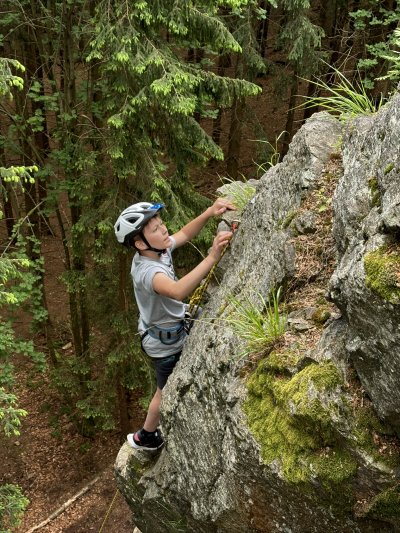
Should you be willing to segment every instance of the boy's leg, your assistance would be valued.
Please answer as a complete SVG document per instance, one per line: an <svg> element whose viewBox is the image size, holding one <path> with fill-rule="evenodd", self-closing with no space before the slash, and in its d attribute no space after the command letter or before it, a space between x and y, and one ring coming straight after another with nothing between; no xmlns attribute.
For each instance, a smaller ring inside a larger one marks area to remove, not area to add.
<svg viewBox="0 0 400 533"><path fill-rule="evenodd" d="M149 406L145 422L144 421L143 429L148 432L153 432L157 429L160 419L160 406L162 394L161 390L158 386L156 392L154 395L149 405Z"/></svg>
<svg viewBox="0 0 400 533"><path fill-rule="evenodd" d="M128 442L133 448L150 450L160 448L163 444L163 440L157 428L160 418L160 406L162 395L162 390L180 357L181 351L177 354L154 360L157 382L157 390L150 403L145 422L143 428L134 434L129 434L127 437Z"/></svg>

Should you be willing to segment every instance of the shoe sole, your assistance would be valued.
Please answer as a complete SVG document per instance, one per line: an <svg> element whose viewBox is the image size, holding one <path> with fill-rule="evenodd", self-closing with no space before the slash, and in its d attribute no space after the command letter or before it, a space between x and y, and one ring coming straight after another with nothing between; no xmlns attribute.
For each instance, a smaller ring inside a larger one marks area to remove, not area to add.
<svg viewBox="0 0 400 533"><path fill-rule="evenodd" d="M134 442L133 434L128 434L127 437L127 441L128 443L132 448L140 450L153 451L160 449L164 444L164 442L162 442L159 446L155 447L151 447L141 446L137 445L135 441Z"/></svg>

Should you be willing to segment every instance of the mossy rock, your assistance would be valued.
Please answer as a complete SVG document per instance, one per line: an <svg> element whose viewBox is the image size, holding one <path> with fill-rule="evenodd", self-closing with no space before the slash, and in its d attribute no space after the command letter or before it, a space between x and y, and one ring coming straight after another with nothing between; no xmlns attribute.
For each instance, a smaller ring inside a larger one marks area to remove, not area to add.
<svg viewBox="0 0 400 533"><path fill-rule="evenodd" d="M372 207L380 207L381 205L381 192L380 192L378 180L376 176L373 176L368 179L368 184L371 196L371 203Z"/></svg>
<svg viewBox="0 0 400 533"><path fill-rule="evenodd" d="M276 351L271 352L266 360L264 364L265 368L275 372L279 372L290 375L294 373L294 372L298 367L304 356L297 350L293 349L289 349L284 352Z"/></svg>
<svg viewBox="0 0 400 533"><path fill-rule="evenodd" d="M261 457L266 464L277 462L280 466L283 475L287 481L296 484L301 483L311 492L315 490L316 485L322 486L334 505L338 504L335 486L342 483L341 494L347 493L345 500L347 506L351 500L345 489L356 472L357 464L349 452L343 448L340 437L336 438L336 434L332 421L332 414L337 412L338 407L334 402L329 400L329 393L337 390L342 384L342 378L338 370L332 362L310 364L290 378L293 365L298 363L301 357L292 351L286 353L273 352L270 360L262 361L247 383L248 397L244 405L244 410L247 415L249 426L254 436L261 446ZM291 368L285 370L285 364ZM321 401L324 396L326 401Z"/></svg>
<svg viewBox="0 0 400 533"><path fill-rule="evenodd" d="M395 165L393 164L395 163L390 163L385 167L384 171L384 175L386 175L390 173L393 169Z"/></svg>
<svg viewBox="0 0 400 533"><path fill-rule="evenodd" d="M322 306L317 308L315 312L313 313L311 318L316 325L322 325L331 317L331 313L327 307Z"/></svg>
<svg viewBox="0 0 400 533"><path fill-rule="evenodd" d="M383 441L389 440L395 436L394 430L389 426L380 421L371 403L366 405L360 406L354 411L354 424L352 432L359 448L363 450L377 462L385 465L390 468L400 468L400 457L399 453L392 453L389 446L383 448L379 443L379 438Z"/></svg>
<svg viewBox="0 0 400 533"><path fill-rule="evenodd" d="M394 247L385 246L369 253L364 256L364 266L366 274L366 286L370 288L382 298L391 303L396 304L400 304L400 249L398 246Z"/></svg>
<svg viewBox="0 0 400 533"><path fill-rule="evenodd" d="M397 523L400 519L400 484L397 485L386 490L374 498L370 504L365 516L369 518L376 518L391 521L395 518Z"/></svg>

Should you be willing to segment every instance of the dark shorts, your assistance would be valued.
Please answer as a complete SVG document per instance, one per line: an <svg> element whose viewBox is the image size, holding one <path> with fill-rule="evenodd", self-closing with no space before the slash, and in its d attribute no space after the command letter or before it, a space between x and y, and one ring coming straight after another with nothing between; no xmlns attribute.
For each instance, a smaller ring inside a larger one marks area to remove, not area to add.
<svg viewBox="0 0 400 533"><path fill-rule="evenodd" d="M161 358L152 358L154 363L156 374L157 386L161 389L163 389L166 383L176 364L179 360L181 353L180 351L179 353Z"/></svg>

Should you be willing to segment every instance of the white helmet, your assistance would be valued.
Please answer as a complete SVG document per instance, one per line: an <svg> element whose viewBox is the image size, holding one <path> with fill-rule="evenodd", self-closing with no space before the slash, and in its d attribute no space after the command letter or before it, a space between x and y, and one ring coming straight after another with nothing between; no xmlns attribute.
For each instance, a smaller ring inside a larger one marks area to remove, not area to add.
<svg viewBox="0 0 400 533"><path fill-rule="evenodd" d="M123 211L118 218L114 226L115 232L118 242L127 246L128 246L131 238L136 235L141 233L144 227L149 220L158 214L158 212L165 206L161 203L155 204L144 202L140 202L130 206Z"/></svg>

